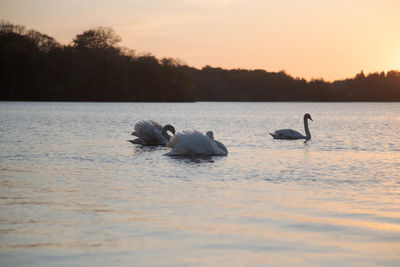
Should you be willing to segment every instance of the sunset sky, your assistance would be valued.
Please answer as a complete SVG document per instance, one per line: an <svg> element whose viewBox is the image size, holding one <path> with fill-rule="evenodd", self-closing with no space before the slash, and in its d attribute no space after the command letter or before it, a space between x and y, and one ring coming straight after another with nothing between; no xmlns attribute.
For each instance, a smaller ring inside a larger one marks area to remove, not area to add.
<svg viewBox="0 0 400 267"><path fill-rule="evenodd" d="M112 27L122 38L121 46L133 49L138 53L149 52L158 57L168 57L177 58L189 65L200 68L206 65L225 68L263 69L270 71L284 70L291 75L308 79L321 77L329 81L353 76L361 70L365 73L400 69L400 1L396 0L224 0L105 0L92 1L71 0L0 0L0 18L50 35L63 44L69 44L74 36L90 28L100 26Z"/></svg>

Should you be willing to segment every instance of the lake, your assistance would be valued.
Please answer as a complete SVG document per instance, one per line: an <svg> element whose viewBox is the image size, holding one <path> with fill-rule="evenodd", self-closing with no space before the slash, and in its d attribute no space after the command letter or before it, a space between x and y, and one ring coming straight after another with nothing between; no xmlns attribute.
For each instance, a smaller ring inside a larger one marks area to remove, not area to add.
<svg viewBox="0 0 400 267"><path fill-rule="evenodd" d="M400 103L152 103L116 103L0 102L0 266L263 266L268 264L286 266L400 266ZM229 151L227 157L195 158L169 157L164 155L170 149L162 147L141 147L128 142L136 122L151 119L163 124L172 124L177 131L196 129L203 132L213 130L215 138L225 144ZM274 140L268 133L280 128L292 128L304 133L303 113L310 113L314 121L309 123L312 140L306 143L302 140Z"/></svg>

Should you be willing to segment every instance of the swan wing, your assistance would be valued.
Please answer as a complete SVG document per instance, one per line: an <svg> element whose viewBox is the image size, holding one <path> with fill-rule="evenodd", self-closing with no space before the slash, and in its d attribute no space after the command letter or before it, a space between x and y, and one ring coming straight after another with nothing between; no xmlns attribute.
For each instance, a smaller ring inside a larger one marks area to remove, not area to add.
<svg viewBox="0 0 400 267"><path fill-rule="evenodd" d="M163 129L162 125L154 121L150 120L149 122L154 128L155 129L160 132L162 132L162 127Z"/></svg>
<svg viewBox="0 0 400 267"><path fill-rule="evenodd" d="M298 132L298 131L290 129L280 129L282 130L278 130L273 133L269 133L273 136L274 139L305 139L305 136Z"/></svg>

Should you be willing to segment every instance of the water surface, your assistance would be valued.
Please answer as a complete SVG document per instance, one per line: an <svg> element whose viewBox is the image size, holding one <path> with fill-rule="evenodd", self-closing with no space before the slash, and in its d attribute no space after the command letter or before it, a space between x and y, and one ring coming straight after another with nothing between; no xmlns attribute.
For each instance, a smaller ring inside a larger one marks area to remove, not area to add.
<svg viewBox="0 0 400 267"><path fill-rule="evenodd" d="M268 264L287 266L299 265L332 266L400 266L400 252L400 104L396 103L56 103L0 102L0 266L7 266L163 266L260 266ZM225 144L229 151L228 157L194 158L172 158L163 155L169 150L161 147L145 148L128 143L135 121L151 119L163 124L172 124L178 131L195 129L205 132L213 129L215 138ZM303 132L302 115L308 112L314 117L310 127L312 138L311 142L274 140L267 133L282 128L292 128Z"/></svg>

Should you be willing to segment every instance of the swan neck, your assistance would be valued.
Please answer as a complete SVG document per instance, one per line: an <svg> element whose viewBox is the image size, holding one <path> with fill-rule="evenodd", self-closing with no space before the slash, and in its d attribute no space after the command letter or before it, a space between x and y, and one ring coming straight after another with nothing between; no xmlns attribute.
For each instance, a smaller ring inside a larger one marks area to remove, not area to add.
<svg viewBox="0 0 400 267"><path fill-rule="evenodd" d="M309 130L308 123L308 119L306 118L304 118L304 125L306 136L307 141L309 139L311 139L311 134Z"/></svg>
<svg viewBox="0 0 400 267"><path fill-rule="evenodd" d="M168 140L172 139L170 138L172 137L168 134L168 130L164 127L162 130L162 135Z"/></svg>
<svg viewBox="0 0 400 267"><path fill-rule="evenodd" d="M169 131L173 134L175 134L175 130L173 126L168 124L169 125L165 125L162 130L162 134L168 141L170 140L172 136L170 135L169 135L168 131Z"/></svg>

